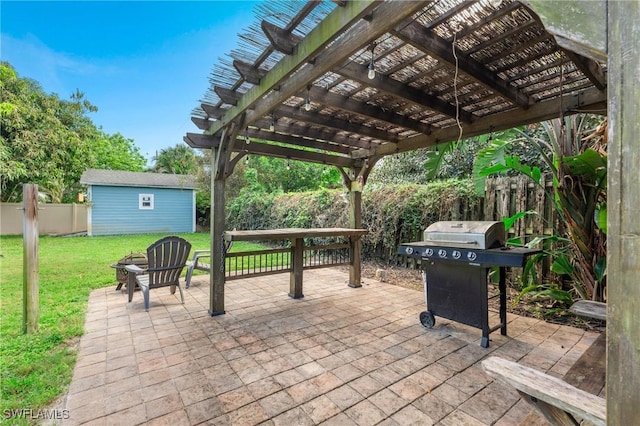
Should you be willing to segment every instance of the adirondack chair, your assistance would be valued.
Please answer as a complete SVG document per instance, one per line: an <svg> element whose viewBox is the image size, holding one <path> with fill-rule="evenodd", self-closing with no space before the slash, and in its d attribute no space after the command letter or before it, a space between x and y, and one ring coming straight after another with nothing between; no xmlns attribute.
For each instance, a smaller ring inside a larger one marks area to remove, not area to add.
<svg viewBox="0 0 640 426"><path fill-rule="evenodd" d="M149 290L151 289L170 286L171 294L175 294L176 286L179 289L182 303L184 303L184 295L179 280L182 271L185 266L191 248L191 244L182 238L177 236L168 236L157 241L147 248L148 268L143 270L136 265L127 265L126 269L128 273L128 299L131 303L136 285L141 289L144 297L145 310L149 311Z"/></svg>
<svg viewBox="0 0 640 426"><path fill-rule="evenodd" d="M185 280L185 287L189 289L194 270L200 270L206 272L210 272L211 268L210 263L202 261L211 257L211 250L195 250L193 254L193 258L186 263L187 269ZM232 246L233 242L225 242L225 253L228 253Z"/></svg>

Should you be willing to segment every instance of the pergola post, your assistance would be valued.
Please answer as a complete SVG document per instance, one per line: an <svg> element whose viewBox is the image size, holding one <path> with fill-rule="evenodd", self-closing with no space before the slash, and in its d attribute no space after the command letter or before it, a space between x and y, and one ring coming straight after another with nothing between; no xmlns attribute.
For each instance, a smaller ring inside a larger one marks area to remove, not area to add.
<svg viewBox="0 0 640 426"><path fill-rule="evenodd" d="M362 229L362 197L363 179L357 178L349 182L349 227L353 229ZM349 280L349 287L358 288L362 286L361 281L361 254L362 244L360 236L351 236L349 240L350 242L350 257Z"/></svg>
<svg viewBox="0 0 640 426"><path fill-rule="evenodd" d="M640 323L637 313L640 290L638 279L640 272L640 222L636 219L640 208L640 174L637 169L640 161L640 54L637 48L640 43L640 3L636 1L607 1L608 55L608 110L609 124L608 147L609 162L608 166L607 281L608 296L607 305L607 368L606 388L607 402L607 424L616 425L637 424L640 401Z"/></svg>
<svg viewBox="0 0 640 426"><path fill-rule="evenodd" d="M224 257L225 253L223 236L225 229L225 184L226 182L224 174L217 176L216 172L218 164L220 146L212 151L212 158L211 203L211 261L210 284L210 302L209 315L214 316L225 314L224 299L225 274L224 265Z"/></svg>

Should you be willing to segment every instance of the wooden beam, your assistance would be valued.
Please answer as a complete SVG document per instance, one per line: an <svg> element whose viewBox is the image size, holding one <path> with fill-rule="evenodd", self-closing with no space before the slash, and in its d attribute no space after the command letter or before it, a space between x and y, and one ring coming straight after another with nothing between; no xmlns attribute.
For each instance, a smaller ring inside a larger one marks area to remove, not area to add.
<svg viewBox="0 0 640 426"><path fill-rule="evenodd" d="M278 117L288 117L292 119L322 126L369 137L383 141L396 142L399 140L397 135L371 127L349 122L327 115L321 114L316 111L302 111L298 108L291 107L282 105L273 111Z"/></svg>
<svg viewBox="0 0 640 426"><path fill-rule="evenodd" d="M347 157L313 152L291 148L279 147L258 142L253 142L247 145L235 144L232 149L233 152L246 152L252 154L271 156L332 165L343 167L350 167L354 162ZM276 133L261 131L250 128L247 131L249 136L276 142L293 143L299 146L307 146L310 148L322 149L327 151L348 154L351 150L338 147L325 143L321 143L292 136L286 135L280 135ZM206 149L217 149L220 145L220 138L216 136L191 133L187 133L187 135L183 138L186 143L193 148ZM236 139L240 141L244 140L244 135L240 135L236 134Z"/></svg>
<svg viewBox="0 0 640 426"><path fill-rule="evenodd" d="M362 116L372 119L382 121L400 127L406 128L421 133L429 134L432 128L428 125L412 119L406 116L398 114L392 111L385 110L377 106L366 103L355 101L350 97L341 95L316 87L312 87L310 93L311 99L326 106L335 108Z"/></svg>
<svg viewBox="0 0 640 426"><path fill-rule="evenodd" d="M607 21L607 4L611 5L611 1L603 0L582 1L578 0L530 0L521 2L533 11L548 32L552 34L560 47L569 50L596 61L607 62L607 32L604 25Z"/></svg>
<svg viewBox="0 0 640 426"><path fill-rule="evenodd" d="M607 92L592 88L578 94L572 93L546 101L537 103L526 110L516 109L479 118L470 124L463 125L463 138L467 138L488 133L492 131L501 131L527 124L536 123L558 117L561 106L565 115L578 112L582 109L587 111L601 107L607 98ZM364 151L360 154L354 153L354 157L381 156L427 147L457 139L459 134L458 126L450 126L445 128L434 130L431 135L420 135L401 141L396 144L387 144Z"/></svg>
<svg viewBox="0 0 640 426"><path fill-rule="evenodd" d="M594 86L601 90L606 89L606 77L602 68L598 62L573 52L565 49L564 52L572 61L581 72L592 82Z"/></svg>
<svg viewBox="0 0 640 426"><path fill-rule="evenodd" d="M207 119L191 116L191 120L199 129L207 131L213 122Z"/></svg>
<svg viewBox="0 0 640 426"><path fill-rule="evenodd" d="M300 37L294 35L289 31L281 28L265 20L261 21L261 27L274 49L287 55L293 54L295 46L301 41Z"/></svg>
<svg viewBox="0 0 640 426"><path fill-rule="evenodd" d="M238 60L234 60L233 65L234 67L245 81L252 84L259 84L261 79L267 72L259 69L258 69L252 65Z"/></svg>
<svg viewBox="0 0 640 426"><path fill-rule="evenodd" d="M214 149L218 147L220 143L220 138L216 136L201 134L192 133L188 133L183 137L183 141L188 145L193 148L204 149Z"/></svg>
<svg viewBox="0 0 640 426"><path fill-rule="evenodd" d="M326 164L341 167L352 167L356 164L360 164L361 160L355 160L348 157L334 155L330 155L321 153L296 149L274 145L266 144L258 142L252 142L251 144L236 148L237 151L242 150L250 154L262 155L279 158L322 164Z"/></svg>
<svg viewBox="0 0 640 426"><path fill-rule="evenodd" d="M276 125L276 131L272 132L253 128L248 128L248 136L253 139L258 139L309 148L323 150L340 154L345 154L349 155L353 149L342 145L334 144L322 141L300 137L279 133Z"/></svg>
<svg viewBox="0 0 640 426"><path fill-rule="evenodd" d="M214 89L215 92L220 98L224 103L229 104L235 106L237 106L239 99L243 96L236 91L218 86L215 86Z"/></svg>
<svg viewBox="0 0 640 426"><path fill-rule="evenodd" d="M640 286L637 281L640 274L640 223L637 219L640 208L640 174L637 169L640 162L640 100L640 22L640 7L638 1L607 1L608 74L609 110L608 136L607 249L607 376L606 384L607 425L622 425L637 424L640 405L640 324L638 318L638 307L640 303Z"/></svg>
<svg viewBox="0 0 640 426"><path fill-rule="evenodd" d="M316 128L311 128L308 126L297 123L284 124L278 123L276 129L280 132L296 136L294 135L304 136L313 139L323 140L350 147L357 147L366 149L379 144L372 141L364 140L358 136L354 137L344 134L340 134L335 131L320 127Z"/></svg>
<svg viewBox="0 0 640 426"><path fill-rule="evenodd" d="M208 116L216 119L220 119L223 115L225 111L225 109L217 107L213 105L203 102L202 101L201 106L201 107L205 112Z"/></svg>
<svg viewBox="0 0 640 426"><path fill-rule="evenodd" d="M413 22L399 30L396 34L403 39L420 49L428 51L433 56L439 60L447 62L455 67L457 65L459 70L464 72L491 90L502 95L521 107L526 108L533 102L528 96L509 85L496 74L491 72L483 65L461 51L456 50L456 55L453 54L451 43L432 32L427 30L421 25L415 22Z"/></svg>
<svg viewBox="0 0 640 426"><path fill-rule="evenodd" d="M209 132L213 134L218 132L242 112L252 108L248 113L247 122L250 124L265 115L277 105L292 96L312 81L330 70L337 64L343 63L352 53L373 40L417 11L429 5L430 1L422 2L379 2L375 0L349 1L344 7L336 8L305 37L297 46L293 54L285 57L280 61L261 79L260 84L249 90L235 108L230 108L219 122L214 123ZM365 21L360 18L373 12L372 21ZM304 65L315 57L314 65ZM273 91L277 86L279 91Z"/></svg>
<svg viewBox="0 0 640 426"><path fill-rule="evenodd" d="M361 82L366 86L375 88L388 94L408 101L419 106L428 108L441 113L450 117L454 117L458 114L461 120L467 122L472 122L472 115L462 109L457 110L455 106L430 95L421 90L415 89L378 72L375 78L371 80L367 77L366 67L351 62L343 65L336 72L349 78Z"/></svg>

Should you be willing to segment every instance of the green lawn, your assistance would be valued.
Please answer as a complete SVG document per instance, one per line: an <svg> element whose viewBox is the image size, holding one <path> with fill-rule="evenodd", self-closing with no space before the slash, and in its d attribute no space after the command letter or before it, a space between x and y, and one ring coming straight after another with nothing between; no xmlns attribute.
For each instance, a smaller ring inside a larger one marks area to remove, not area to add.
<svg viewBox="0 0 640 426"><path fill-rule="evenodd" d="M131 252L146 252L146 247L166 234L136 235L96 237L41 237L39 243L39 283L40 311L39 332L31 335L22 335L23 264L23 244L21 236L0 237L0 369L1 397L0 414L11 409L41 409L49 404L66 389L71 380L76 354L70 346L83 334L85 313L89 294L93 289L116 285L115 272L109 265ZM192 244L192 250L209 248L210 238L208 234L180 234ZM258 250L265 248L256 243L234 243L232 251Z"/></svg>

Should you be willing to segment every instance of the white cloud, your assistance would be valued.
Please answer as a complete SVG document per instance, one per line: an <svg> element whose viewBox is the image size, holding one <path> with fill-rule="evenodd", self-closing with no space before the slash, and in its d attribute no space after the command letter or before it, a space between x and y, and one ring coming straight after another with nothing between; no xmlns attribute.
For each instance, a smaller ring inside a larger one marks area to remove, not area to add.
<svg viewBox="0 0 640 426"><path fill-rule="evenodd" d="M6 34L2 34L2 59L9 62L16 70L21 77L30 78L38 81L46 92L54 92L64 97L72 92L77 88L77 84L70 83L80 78L93 77L116 74L119 72L118 68L112 65L99 64L89 60L76 57L71 54L56 51L52 49L31 33L21 40Z"/></svg>

